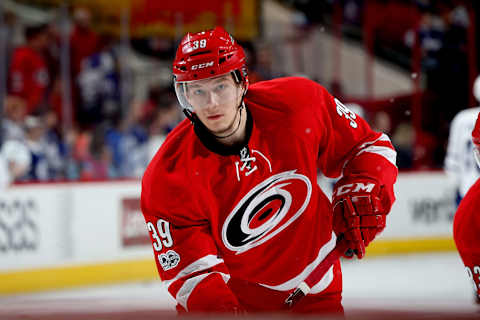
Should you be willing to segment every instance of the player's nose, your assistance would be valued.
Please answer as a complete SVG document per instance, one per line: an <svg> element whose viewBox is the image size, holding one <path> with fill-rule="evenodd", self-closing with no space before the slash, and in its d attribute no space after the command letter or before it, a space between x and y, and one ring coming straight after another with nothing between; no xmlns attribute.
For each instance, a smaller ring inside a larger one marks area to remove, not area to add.
<svg viewBox="0 0 480 320"><path fill-rule="evenodd" d="M220 99L218 95L210 91L208 99L208 103L207 103L206 107L210 109L213 108L217 107L220 103Z"/></svg>

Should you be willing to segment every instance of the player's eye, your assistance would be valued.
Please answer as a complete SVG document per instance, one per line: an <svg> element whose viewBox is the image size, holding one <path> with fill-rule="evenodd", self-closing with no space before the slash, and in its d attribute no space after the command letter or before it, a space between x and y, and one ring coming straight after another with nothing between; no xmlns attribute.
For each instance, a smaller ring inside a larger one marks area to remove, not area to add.
<svg viewBox="0 0 480 320"><path fill-rule="evenodd" d="M215 87L214 91L218 93L224 91L227 87L227 85L222 83L220 84L219 84Z"/></svg>
<svg viewBox="0 0 480 320"><path fill-rule="evenodd" d="M205 91L201 89L196 89L193 91L194 95L200 96L205 94Z"/></svg>

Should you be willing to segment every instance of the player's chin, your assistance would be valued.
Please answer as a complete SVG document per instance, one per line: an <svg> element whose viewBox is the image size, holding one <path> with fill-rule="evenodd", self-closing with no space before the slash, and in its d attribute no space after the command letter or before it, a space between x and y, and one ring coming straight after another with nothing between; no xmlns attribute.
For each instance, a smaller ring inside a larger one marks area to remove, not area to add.
<svg viewBox="0 0 480 320"><path fill-rule="evenodd" d="M229 128L225 128L221 127L222 128L211 128L210 131L214 134L218 136L222 136L226 135L230 132Z"/></svg>
<svg viewBox="0 0 480 320"><path fill-rule="evenodd" d="M222 135L226 133L230 130L230 127L222 121L223 122L217 121L209 121L207 128L213 133L217 135Z"/></svg>

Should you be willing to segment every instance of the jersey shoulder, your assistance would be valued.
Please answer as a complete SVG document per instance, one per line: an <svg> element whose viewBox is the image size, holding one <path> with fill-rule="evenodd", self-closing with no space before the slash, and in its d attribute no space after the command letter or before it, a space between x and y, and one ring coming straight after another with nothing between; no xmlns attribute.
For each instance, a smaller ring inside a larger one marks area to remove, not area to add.
<svg viewBox="0 0 480 320"><path fill-rule="evenodd" d="M267 88L270 90L277 88L290 90L294 91L296 89L307 88L313 86L319 86L319 84L314 81L304 77L297 77L291 76L293 77L284 77L272 79L273 80L260 81L250 85L250 89L255 90L260 90L263 88Z"/></svg>
<svg viewBox="0 0 480 320"><path fill-rule="evenodd" d="M142 179L142 207L145 209L151 209L158 206L159 202L164 206L172 207L181 206L184 199L189 179L188 160L192 146L196 143L193 128L188 119L185 119L172 130L147 167Z"/></svg>
<svg viewBox="0 0 480 320"><path fill-rule="evenodd" d="M322 102L326 98L330 96L326 90L319 84L309 79L301 77L285 77L271 80L258 82L251 85L247 93L246 98L247 103L250 102L288 113L295 111L298 112L309 107L316 103Z"/></svg>
<svg viewBox="0 0 480 320"><path fill-rule="evenodd" d="M251 111L256 123L260 126L277 129L280 123L285 130L287 127L294 130L301 129L308 124L313 128L321 127L319 119L327 113L320 110L325 110L329 104L333 104L333 97L319 84L306 78L300 77L285 77L256 83L251 86L245 98L245 102Z"/></svg>

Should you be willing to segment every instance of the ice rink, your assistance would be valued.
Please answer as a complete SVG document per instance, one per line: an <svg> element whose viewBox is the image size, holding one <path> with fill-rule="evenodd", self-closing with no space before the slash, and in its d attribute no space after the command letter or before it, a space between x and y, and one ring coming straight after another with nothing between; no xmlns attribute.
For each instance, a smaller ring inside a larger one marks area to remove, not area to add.
<svg viewBox="0 0 480 320"><path fill-rule="evenodd" d="M474 304L472 288L458 255L454 252L430 254L417 254L398 256L366 258L360 261L343 261L344 281L344 305L347 317L361 319L380 319L391 315L390 319L433 319L437 318L460 319L480 319L479 308ZM59 291L4 297L0 299L0 319L165 319L174 317L174 301L166 292L160 281L156 282L137 283Z"/></svg>

